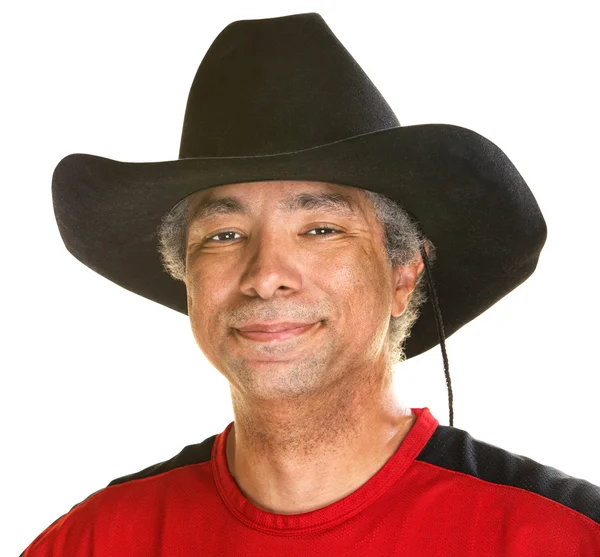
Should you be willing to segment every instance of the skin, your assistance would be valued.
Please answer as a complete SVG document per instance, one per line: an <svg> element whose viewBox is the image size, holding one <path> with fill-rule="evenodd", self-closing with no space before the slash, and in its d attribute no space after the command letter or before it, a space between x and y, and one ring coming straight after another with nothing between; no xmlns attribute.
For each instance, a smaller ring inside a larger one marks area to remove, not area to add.
<svg viewBox="0 0 600 557"><path fill-rule="evenodd" d="M393 391L392 372L387 355L387 334L390 315L398 316L404 311L423 266L420 256L407 267L391 267L386 260L383 232L371 205L360 189L318 182L269 181L220 186L199 192L191 198L193 212L200 202L226 195L235 197L251 206L251 215L228 214L200 220L193 217L187 231L186 280L190 321L196 342L211 363L229 380L235 419L226 443L229 470L246 499L262 510L282 514L297 514L319 509L344 498L369 480L395 452L417 418L400 404ZM352 197L358 209L355 215L345 215L327 209L300 210L288 215L277 208L278 200L301 191L342 193ZM260 342L242 338L236 328L253 321L298 321L315 324L308 332L284 341ZM341 232L322 231L324 226Z"/></svg>

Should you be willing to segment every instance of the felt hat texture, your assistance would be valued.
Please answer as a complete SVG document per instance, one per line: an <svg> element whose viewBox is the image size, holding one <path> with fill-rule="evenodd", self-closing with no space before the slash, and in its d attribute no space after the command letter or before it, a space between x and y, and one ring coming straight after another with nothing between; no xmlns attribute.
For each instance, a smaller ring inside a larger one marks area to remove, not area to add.
<svg viewBox="0 0 600 557"><path fill-rule="evenodd" d="M124 162L89 154L69 154L58 163L52 177L53 204L59 231L68 250L88 267L126 289L184 314L188 313L185 283L172 279L164 269L158 252L157 229L164 214L185 197L203 189L227 184L271 180L322 181L371 190L395 199L415 220L437 249L432 271L447 338L527 279L535 269L546 238L546 224L535 198L519 172L498 146L472 130L448 124L402 126L380 92L318 14L310 13L275 18L237 21L227 26L212 43L195 74L187 102L178 160L151 162ZM432 305L424 304L404 348L408 359L439 343Z"/></svg>

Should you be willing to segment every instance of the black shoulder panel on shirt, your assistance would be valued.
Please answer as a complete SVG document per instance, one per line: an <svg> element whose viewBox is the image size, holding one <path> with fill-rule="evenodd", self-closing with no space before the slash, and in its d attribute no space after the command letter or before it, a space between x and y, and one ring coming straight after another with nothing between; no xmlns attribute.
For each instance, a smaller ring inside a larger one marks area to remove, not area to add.
<svg viewBox="0 0 600 557"><path fill-rule="evenodd" d="M138 472L127 475L116 479L110 482L107 487L160 474L176 468L188 465L210 461L216 434L200 443L186 446L179 454L168 460L151 466ZM103 489L94 492L71 508L70 512L97 493ZM46 528L49 528L64 516L64 513ZM23 557L26 550L19 556Z"/></svg>
<svg viewBox="0 0 600 557"><path fill-rule="evenodd" d="M438 425L436 430L416 459L447 469L465 473L490 482L524 489L550 499L585 515L600 524L600 487L581 479L575 478L549 466L543 465L529 458L515 454L490 444L475 439L467 432L450 426Z"/></svg>
<svg viewBox="0 0 600 557"><path fill-rule="evenodd" d="M107 487L160 474L183 466L205 462L211 459L212 448L217 435L213 435L200 443L186 446L180 453L168 460L160 463L155 464L138 472L127 475L116 479L110 482Z"/></svg>

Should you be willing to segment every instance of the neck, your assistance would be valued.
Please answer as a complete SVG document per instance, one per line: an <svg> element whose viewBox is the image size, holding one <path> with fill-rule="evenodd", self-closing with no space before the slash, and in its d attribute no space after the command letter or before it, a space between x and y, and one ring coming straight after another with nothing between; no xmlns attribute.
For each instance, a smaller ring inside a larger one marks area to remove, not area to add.
<svg viewBox="0 0 600 557"><path fill-rule="evenodd" d="M361 383L360 387L348 385L341 394L338 385L331 392L299 400L253 403L242 398L232 391L235 420L227 440L227 458L230 471L247 499L260 509L280 514L298 514L327 506L349 495L372 477L395 452L410 429L416 418L408 408L403 408L394 396L390 374L379 382Z"/></svg>

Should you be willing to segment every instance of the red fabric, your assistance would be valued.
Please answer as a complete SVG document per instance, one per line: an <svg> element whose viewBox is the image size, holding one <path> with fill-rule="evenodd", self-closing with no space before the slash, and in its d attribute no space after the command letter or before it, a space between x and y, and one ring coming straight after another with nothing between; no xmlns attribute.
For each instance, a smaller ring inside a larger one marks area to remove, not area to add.
<svg viewBox="0 0 600 557"><path fill-rule="evenodd" d="M600 525L588 517L554 501L524 489L496 484L420 461L414 460L439 424L427 408L412 408L417 420L397 451L369 481L344 499L316 511L295 515L279 515L259 510L243 496L229 472L225 454L225 441L232 424L216 437L211 461L181 467L158 475L104 488L82 502L40 534L24 553L24 557L48 557L253 556L326 556L527 557L600 557Z"/></svg>

